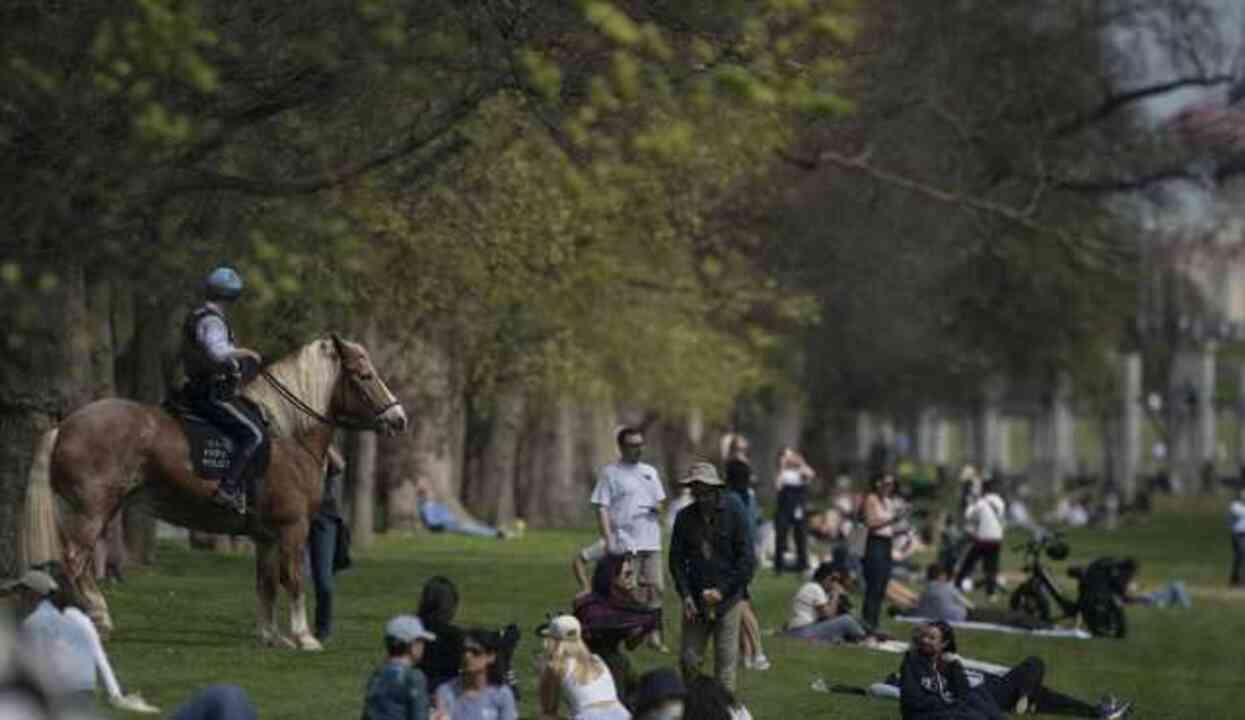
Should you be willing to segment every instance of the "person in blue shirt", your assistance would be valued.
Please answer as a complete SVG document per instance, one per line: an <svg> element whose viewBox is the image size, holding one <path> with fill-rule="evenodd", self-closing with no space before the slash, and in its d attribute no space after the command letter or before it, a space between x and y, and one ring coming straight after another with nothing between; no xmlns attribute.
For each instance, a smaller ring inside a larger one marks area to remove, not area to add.
<svg viewBox="0 0 1245 720"><path fill-rule="evenodd" d="M416 485L417 505L421 520L427 529L433 532L447 532L482 537L491 537L499 539L507 539L508 535L503 531L475 521L460 518L447 504L433 499L425 482L421 481Z"/></svg>
<svg viewBox="0 0 1245 720"><path fill-rule="evenodd" d="M400 615L387 622L384 640L387 655L385 663L369 677L361 720L428 720L430 703L426 677L416 666L422 657L426 642L437 639L435 635L427 631L419 618L411 615Z"/></svg>

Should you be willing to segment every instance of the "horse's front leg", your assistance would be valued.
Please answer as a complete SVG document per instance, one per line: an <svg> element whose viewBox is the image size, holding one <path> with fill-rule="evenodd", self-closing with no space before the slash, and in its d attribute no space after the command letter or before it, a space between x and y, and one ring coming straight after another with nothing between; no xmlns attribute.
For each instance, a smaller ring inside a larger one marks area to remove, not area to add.
<svg viewBox="0 0 1245 720"><path fill-rule="evenodd" d="M308 532L308 524L306 519L283 528L279 542L280 550L281 583L289 596L290 623L291 634L296 648L307 650L322 650L322 645L310 631L307 616L306 598L304 578L304 565Z"/></svg>
<svg viewBox="0 0 1245 720"><path fill-rule="evenodd" d="M276 598L280 572L280 548L278 542L262 541L256 544L257 594L257 639L261 645L279 647L293 647L292 643L281 635L276 621Z"/></svg>

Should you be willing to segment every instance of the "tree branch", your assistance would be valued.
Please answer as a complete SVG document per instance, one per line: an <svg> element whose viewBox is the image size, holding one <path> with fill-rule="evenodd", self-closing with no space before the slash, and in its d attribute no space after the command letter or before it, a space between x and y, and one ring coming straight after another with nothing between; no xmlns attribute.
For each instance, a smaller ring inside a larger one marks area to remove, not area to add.
<svg viewBox="0 0 1245 720"><path fill-rule="evenodd" d="M1130 90L1111 95L1092 111L1074 118L1056 128L1053 134L1056 137L1066 137L1108 117L1127 105L1175 90L1190 87L1207 87L1234 82L1231 75L1212 75L1198 77L1182 78Z"/></svg>
<svg viewBox="0 0 1245 720"><path fill-rule="evenodd" d="M158 203L183 194L214 191L231 192L266 197L286 196L311 194L337 186L432 146L442 140L475 110L492 91L481 91L461 101L444 113L435 128L423 134L414 136L387 151L381 152L361 162L350 165L343 169L292 179L257 178L234 175L206 170L188 170L184 181L167 186L156 195ZM437 148L422 164L429 171L441 162L456 154L469 144L465 138L457 135Z"/></svg>

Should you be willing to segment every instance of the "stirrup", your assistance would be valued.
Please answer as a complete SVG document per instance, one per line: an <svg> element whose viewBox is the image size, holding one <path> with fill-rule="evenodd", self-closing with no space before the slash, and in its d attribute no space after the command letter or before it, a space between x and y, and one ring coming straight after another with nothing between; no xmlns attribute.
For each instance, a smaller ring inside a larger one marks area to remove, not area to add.
<svg viewBox="0 0 1245 720"><path fill-rule="evenodd" d="M230 493L219 486L211 499L218 505L234 510L238 515L245 515L247 511L247 504L245 492Z"/></svg>

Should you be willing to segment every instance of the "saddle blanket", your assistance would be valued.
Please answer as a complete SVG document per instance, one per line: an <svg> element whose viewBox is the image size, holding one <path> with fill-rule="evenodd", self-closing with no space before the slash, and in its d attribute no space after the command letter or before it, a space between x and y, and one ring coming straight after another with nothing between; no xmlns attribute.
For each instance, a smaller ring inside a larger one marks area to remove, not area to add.
<svg viewBox="0 0 1245 720"><path fill-rule="evenodd" d="M219 479L225 476L237 460L235 454L235 442L227 435L203 418L191 412L181 403L167 402L166 409L180 419L190 448L190 460L196 474L207 479ZM270 439L266 431L263 440L245 471L243 476L249 496L254 497L255 480L265 475L270 457ZM244 398L239 398L236 404L258 427L266 429L266 424L258 407Z"/></svg>

